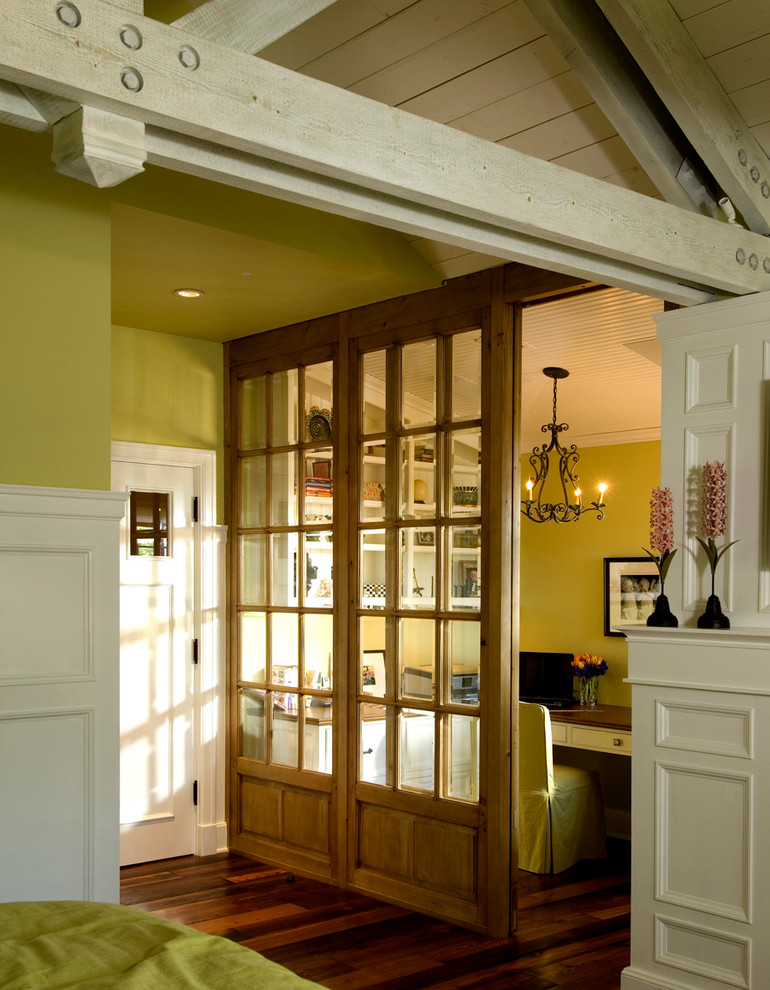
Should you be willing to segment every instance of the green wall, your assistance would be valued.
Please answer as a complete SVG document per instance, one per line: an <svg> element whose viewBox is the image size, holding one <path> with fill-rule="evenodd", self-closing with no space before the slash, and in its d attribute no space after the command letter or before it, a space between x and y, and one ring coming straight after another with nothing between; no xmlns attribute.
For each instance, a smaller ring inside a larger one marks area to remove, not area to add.
<svg viewBox="0 0 770 990"><path fill-rule="evenodd" d="M606 517L599 522L592 514L574 523L560 524L551 523L537 524L521 517L520 649L589 653L604 656L610 668L599 684L599 700L611 704L631 705L630 687L622 682L627 675L627 647L625 637L604 637L603 584L603 557L643 557L643 548L649 546L649 497L652 489L660 483L660 445L657 441L581 449L578 470L584 492L593 496L598 480L608 484ZM521 477L526 481L528 466L524 458Z"/></svg>
<svg viewBox="0 0 770 990"><path fill-rule="evenodd" d="M216 450L217 459L217 504L220 523L224 514L223 345L190 338L115 326L112 331L112 439L117 440Z"/></svg>
<svg viewBox="0 0 770 990"><path fill-rule="evenodd" d="M0 366L0 483L90 489L110 488L110 194L56 174L50 159L51 137L0 125L0 283L2 287L2 360Z"/></svg>

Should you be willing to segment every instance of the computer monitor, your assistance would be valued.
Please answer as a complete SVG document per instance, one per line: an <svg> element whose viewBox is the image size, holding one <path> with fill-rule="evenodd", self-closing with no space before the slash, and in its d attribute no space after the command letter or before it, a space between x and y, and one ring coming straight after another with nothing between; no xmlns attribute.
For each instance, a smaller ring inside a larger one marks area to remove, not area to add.
<svg viewBox="0 0 770 990"><path fill-rule="evenodd" d="M521 701L542 704L550 708L559 708L568 707L574 703L573 686L573 673L571 665L573 654L569 653L541 652L523 652L519 653L519 693Z"/></svg>

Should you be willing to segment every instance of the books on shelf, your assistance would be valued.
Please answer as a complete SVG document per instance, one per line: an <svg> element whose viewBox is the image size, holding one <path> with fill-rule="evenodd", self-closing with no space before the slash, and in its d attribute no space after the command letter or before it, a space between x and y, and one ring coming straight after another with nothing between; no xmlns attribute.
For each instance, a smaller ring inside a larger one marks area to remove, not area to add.
<svg viewBox="0 0 770 990"><path fill-rule="evenodd" d="M332 480L328 478L318 477L312 477L308 476L305 482L305 496L328 497L332 497Z"/></svg>

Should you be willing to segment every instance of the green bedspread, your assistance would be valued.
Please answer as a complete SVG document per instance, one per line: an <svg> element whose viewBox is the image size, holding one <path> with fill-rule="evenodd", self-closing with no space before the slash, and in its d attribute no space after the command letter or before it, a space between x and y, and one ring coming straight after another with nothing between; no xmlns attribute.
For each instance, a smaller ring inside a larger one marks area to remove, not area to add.
<svg viewBox="0 0 770 990"><path fill-rule="evenodd" d="M61 901L57 902L25 902L0 904L0 986L5 990L59 990L72 987L131 990L235 990L262 988L273 990L309 990L320 986L301 978L253 951L222 937L204 934L184 925L122 905Z"/></svg>

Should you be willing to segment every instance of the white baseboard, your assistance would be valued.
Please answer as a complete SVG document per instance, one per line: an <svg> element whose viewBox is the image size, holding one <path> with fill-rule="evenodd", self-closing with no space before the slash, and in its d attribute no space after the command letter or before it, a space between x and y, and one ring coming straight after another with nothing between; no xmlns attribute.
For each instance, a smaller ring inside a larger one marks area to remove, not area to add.
<svg viewBox="0 0 770 990"><path fill-rule="evenodd" d="M620 990L691 990L692 984L688 983L670 982L668 979L664 980L630 966L622 971L621 976Z"/></svg>
<svg viewBox="0 0 770 990"><path fill-rule="evenodd" d="M227 838L227 826L225 822L210 824L197 827L197 855L206 856L228 851Z"/></svg>

